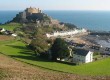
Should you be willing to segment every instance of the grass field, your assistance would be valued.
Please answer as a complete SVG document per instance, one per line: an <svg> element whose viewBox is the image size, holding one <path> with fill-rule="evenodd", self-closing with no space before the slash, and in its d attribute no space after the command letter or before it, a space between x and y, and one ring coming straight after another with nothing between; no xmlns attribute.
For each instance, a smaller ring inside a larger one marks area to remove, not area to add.
<svg viewBox="0 0 110 80"><path fill-rule="evenodd" d="M73 74L64 73L52 71L40 68L35 66L29 65L24 63L11 58L2 54L0 54L0 60L1 58L0 63L0 80L90 80L88 79L95 80L93 79L95 78L91 79L91 77L86 77L85 75L85 77L78 75L80 76L77 76ZM97 80L97 78L95 79Z"/></svg>
<svg viewBox="0 0 110 80"><path fill-rule="evenodd" d="M26 48L24 43L17 41L1 41L0 44L0 52L4 53L5 54L15 58L22 61L33 64L39 66L54 70L62 71L72 73L83 75L87 75L98 76L96 75L101 76L110 76L110 58L109 58L95 62L89 63L90 64L85 64L77 66L65 64L56 62L45 61L35 57L32 54L34 53L30 50L29 50Z"/></svg>
<svg viewBox="0 0 110 80"><path fill-rule="evenodd" d="M22 26L18 23L9 23L11 24L0 25L0 28L3 28L7 30L13 31L14 28Z"/></svg>

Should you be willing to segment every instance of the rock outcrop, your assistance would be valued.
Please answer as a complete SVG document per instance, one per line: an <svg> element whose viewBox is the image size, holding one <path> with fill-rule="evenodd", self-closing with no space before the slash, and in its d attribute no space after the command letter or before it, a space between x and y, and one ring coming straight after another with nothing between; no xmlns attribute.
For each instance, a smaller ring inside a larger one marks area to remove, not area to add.
<svg viewBox="0 0 110 80"><path fill-rule="evenodd" d="M24 23L29 22L35 22L43 20L46 18L46 19L50 19L49 18L46 14L42 13L42 12L39 8L35 8L29 7L31 8L28 8L22 12L21 12L18 14L17 14L15 18L13 18L12 22L20 22Z"/></svg>

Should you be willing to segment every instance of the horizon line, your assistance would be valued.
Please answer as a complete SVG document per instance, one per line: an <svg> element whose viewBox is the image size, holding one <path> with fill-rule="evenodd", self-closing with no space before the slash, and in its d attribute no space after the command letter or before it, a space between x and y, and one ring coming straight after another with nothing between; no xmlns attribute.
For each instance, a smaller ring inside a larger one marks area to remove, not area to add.
<svg viewBox="0 0 110 80"><path fill-rule="evenodd" d="M55 9L51 10L53 9L40 9L43 11L110 11L110 10L83 10L77 9L79 10L74 9L68 10L70 9L66 10L68 9L63 10L65 9L59 9L61 10L57 9L59 10ZM16 9L11 10L10 8L10 10L8 9L6 10L0 10L1 11L24 11L26 9L22 9L16 10L18 9L14 10Z"/></svg>

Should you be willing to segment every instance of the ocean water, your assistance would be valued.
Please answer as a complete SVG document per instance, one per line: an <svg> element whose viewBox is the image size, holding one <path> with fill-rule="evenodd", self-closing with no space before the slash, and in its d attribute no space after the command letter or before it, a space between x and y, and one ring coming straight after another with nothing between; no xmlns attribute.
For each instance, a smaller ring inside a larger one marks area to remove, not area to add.
<svg viewBox="0 0 110 80"><path fill-rule="evenodd" d="M91 30L102 31L110 31L110 11L42 11L47 14L53 18L57 19L62 22L72 23L73 24L77 26L77 27L84 28ZM0 11L0 23L3 23L9 20L12 20L19 11Z"/></svg>
<svg viewBox="0 0 110 80"><path fill-rule="evenodd" d="M4 23L13 19L16 15L17 13L18 15L19 11L0 11L0 23Z"/></svg>

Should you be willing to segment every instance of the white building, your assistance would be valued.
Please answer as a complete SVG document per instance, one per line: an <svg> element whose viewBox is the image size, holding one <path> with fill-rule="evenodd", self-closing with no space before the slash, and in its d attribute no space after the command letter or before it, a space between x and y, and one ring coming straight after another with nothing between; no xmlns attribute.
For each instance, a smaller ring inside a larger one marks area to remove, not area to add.
<svg viewBox="0 0 110 80"><path fill-rule="evenodd" d="M3 27L0 31L1 32L2 32L6 31Z"/></svg>
<svg viewBox="0 0 110 80"><path fill-rule="evenodd" d="M58 32L58 31L51 34L46 33L48 34L45 35L49 38L52 37L65 36L72 35L80 33L84 33L88 31L85 29L73 29L75 30L63 31Z"/></svg>
<svg viewBox="0 0 110 80"><path fill-rule="evenodd" d="M18 35L13 33L12 36L15 37Z"/></svg>
<svg viewBox="0 0 110 80"><path fill-rule="evenodd" d="M76 49L73 53L73 62L77 64L82 63L88 63L93 61L93 52L87 50L81 49Z"/></svg>

